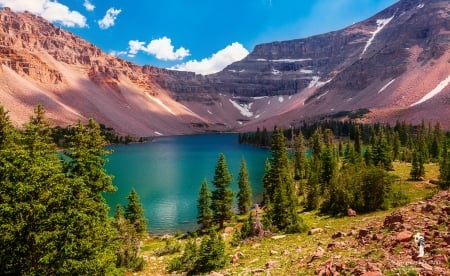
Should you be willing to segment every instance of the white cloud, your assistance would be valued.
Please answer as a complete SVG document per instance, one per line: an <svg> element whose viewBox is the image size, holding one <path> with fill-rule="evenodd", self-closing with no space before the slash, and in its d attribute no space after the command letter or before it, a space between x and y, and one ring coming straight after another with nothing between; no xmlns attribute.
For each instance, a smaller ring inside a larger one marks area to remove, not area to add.
<svg viewBox="0 0 450 276"><path fill-rule="evenodd" d="M116 57L121 56L127 55L128 52L126 51L118 51L112 50L108 53L111 55Z"/></svg>
<svg viewBox="0 0 450 276"><path fill-rule="evenodd" d="M202 59L201 61L193 60L187 62L182 64L176 65L170 68L171 69L183 71L192 71L201 74L205 75L215 73L220 71L230 64L237 61L241 60L249 54L248 50L243 47L243 45L237 42L235 42L230 45L212 55L211 57Z"/></svg>
<svg viewBox="0 0 450 276"><path fill-rule="evenodd" d="M174 47L172 44L171 39L164 36L164 37L150 41L146 47L144 42L136 40L129 40L128 57L134 57L140 50L148 54L153 55L158 59L163 60L181 60L186 57L190 55L189 50L181 47L174 51Z"/></svg>
<svg viewBox="0 0 450 276"><path fill-rule="evenodd" d="M86 18L81 14L77 11L71 11L68 6L62 4L55 1L49 0L0 0L0 7L10 7L13 11L18 12L28 11L29 12L41 16L46 19L52 22L61 24L68 27L87 27Z"/></svg>
<svg viewBox="0 0 450 276"><path fill-rule="evenodd" d="M87 11L93 11L95 9L95 5L92 4L89 0L85 0L83 4L83 5Z"/></svg>
<svg viewBox="0 0 450 276"><path fill-rule="evenodd" d="M112 7L108 9L104 17L99 21L98 22L99 27L102 29L107 29L114 25L118 15L120 14L122 10L120 9L116 9Z"/></svg>

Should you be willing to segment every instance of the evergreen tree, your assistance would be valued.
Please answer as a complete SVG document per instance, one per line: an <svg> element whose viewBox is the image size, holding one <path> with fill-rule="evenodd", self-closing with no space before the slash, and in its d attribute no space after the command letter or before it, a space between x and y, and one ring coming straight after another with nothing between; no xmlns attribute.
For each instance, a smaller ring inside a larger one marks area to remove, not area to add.
<svg viewBox="0 0 450 276"><path fill-rule="evenodd" d="M423 159L421 156L421 154L415 151L412 154L412 165L411 169L410 174L412 180L419 180L420 178L425 176L425 172Z"/></svg>
<svg viewBox="0 0 450 276"><path fill-rule="evenodd" d="M225 244L221 236L216 233L215 231L211 231L209 235L203 238L202 242L201 242L198 254L198 258L195 263L194 273L206 273L214 270L223 268L226 264L225 253Z"/></svg>
<svg viewBox="0 0 450 276"><path fill-rule="evenodd" d="M147 220L144 216L144 211L142 205L139 200L139 197L137 193L134 188L133 188L127 198L129 203L125 207L125 213L124 217L129 221L136 231L136 233L142 237L146 235Z"/></svg>
<svg viewBox="0 0 450 276"><path fill-rule="evenodd" d="M360 156L362 151L361 133L361 130L358 125L357 127L356 125L355 130L354 147L355 152Z"/></svg>
<svg viewBox="0 0 450 276"><path fill-rule="evenodd" d="M212 193L212 201L211 208L213 212L213 217L215 222L219 224L220 228L223 228L224 222L231 219L233 215L232 207L233 203L233 193L229 187L232 181L232 177L228 169L228 168L224 154L219 154L219 158L216 165L214 178L213 183L216 189Z"/></svg>
<svg viewBox="0 0 450 276"><path fill-rule="evenodd" d="M209 229L212 225L213 214L210 205L211 207L211 193L209 189L207 184L206 179L202 182L199 194L197 209L198 209L198 213L197 222L202 230Z"/></svg>
<svg viewBox="0 0 450 276"><path fill-rule="evenodd" d="M131 224L129 220L125 218L123 212L122 208L120 204L116 205L115 220L115 224L118 232L117 237L119 243L119 247L116 254L117 256L117 266L122 267L130 271L139 271L143 269L144 263L143 258L138 255L140 248L140 240L139 235L136 231L135 227Z"/></svg>
<svg viewBox="0 0 450 276"><path fill-rule="evenodd" d="M240 169L238 177L238 183L239 191L237 195L238 207L239 213L242 214L249 212L252 206L252 192L250 183L249 178L249 176L245 159L242 159L240 167Z"/></svg>
<svg viewBox="0 0 450 276"><path fill-rule="evenodd" d="M446 189L450 188L450 156L448 152L448 148L447 143L444 143L443 149L442 152L442 157L439 168L440 173L439 178L439 185L441 189Z"/></svg>
<svg viewBox="0 0 450 276"><path fill-rule="evenodd" d="M282 130L275 128L273 133L272 140L270 166L270 170L266 173L265 182L270 183L270 191L265 191L266 199L266 221L271 226L275 226L279 231L294 232L299 232L304 231L306 227L297 213L297 198L292 176L290 173L288 156L285 144L285 139Z"/></svg>
<svg viewBox="0 0 450 276"><path fill-rule="evenodd" d="M295 137L294 144L294 180L298 180L306 178L307 172L308 161L305 153L304 140L302 133L301 132Z"/></svg>
<svg viewBox="0 0 450 276"><path fill-rule="evenodd" d="M67 175L62 161L58 157L56 147L50 136L50 124L45 118L45 111L42 106L37 106L34 115L24 127L24 132L9 135L16 135L5 140L15 141L0 150L0 192L2 200L0 204L0 261L0 271L5 274L24 275L56 275L117 274L115 253L118 244L115 239L116 233L110 220L107 215L108 208L103 200L98 201L94 198L86 179Z"/></svg>

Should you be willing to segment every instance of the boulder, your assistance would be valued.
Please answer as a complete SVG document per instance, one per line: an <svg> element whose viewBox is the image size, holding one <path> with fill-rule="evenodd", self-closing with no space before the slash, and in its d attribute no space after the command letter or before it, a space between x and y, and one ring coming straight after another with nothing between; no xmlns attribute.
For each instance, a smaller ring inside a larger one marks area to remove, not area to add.
<svg viewBox="0 0 450 276"><path fill-rule="evenodd" d="M351 217L356 216L357 215L356 211L350 208L347 210L347 215Z"/></svg>
<svg viewBox="0 0 450 276"><path fill-rule="evenodd" d="M323 232L323 228L313 228L308 231L308 235L312 235Z"/></svg>
<svg viewBox="0 0 450 276"><path fill-rule="evenodd" d="M398 242L410 242L413 237L413 233L409 231L403 231L399 233L396 236L395 240Z"/></svg>
<svg viewBox="0 0 450 276"><path fill-rule="evenodd" d="M383 224L385 228L393 228L394 224L398 223L402 223L404 222L402 214L399 212L395 212L390 215L385 217L384 224Z"/></svg>
<svg viewBox="0 0 450 276"><path fill-rule="evenodd" d="M280 262L278 261L269 260L265 265L266 268L268 269L280 267Z"/></svg>
<svg viewBox="0 0 450 276"><path fill-rule="evenodd" d="M234 263L235 263L240 259L244 257L244 254L242 252L239 252L235 253L232 257L231 262Z"/></svg>
<svg viewBox="0 0 450 276"><path fill-rule="evenodd" d="M437 207L436 204L432 203L427 203L426 205L422 207L422 212L430 212L434 211Z"/></svg>

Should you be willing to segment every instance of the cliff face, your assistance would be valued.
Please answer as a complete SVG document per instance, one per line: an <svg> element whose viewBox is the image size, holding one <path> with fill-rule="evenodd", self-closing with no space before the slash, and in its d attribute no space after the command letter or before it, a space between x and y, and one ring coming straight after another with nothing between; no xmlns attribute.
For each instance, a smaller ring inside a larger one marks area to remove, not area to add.
<svg viewBox="0 0 450 276"><path fill-rule="evenodd" d="M450 128L450 112L450 3L446 0L403 0L368 19L341 30L307 38L257 45L252 53L241 61L232 64L219 73L203 76L188 72L181 72L146 66L140 66L106 54L93 45L37 16L27 13L16 14L7 8L0 10L0 101L10 113L14 123L21 124L27 120L35 105L43 103L55 123L64 125L92 117L125 133L140 135L176 134L235 129L253 129L257 127L278 125L289 126L301 120L332 117L343 118L335 115L364 108L371 110L364 118L366 122L403 120L415 123L425 120L441 121L444 126Z"/></svg>

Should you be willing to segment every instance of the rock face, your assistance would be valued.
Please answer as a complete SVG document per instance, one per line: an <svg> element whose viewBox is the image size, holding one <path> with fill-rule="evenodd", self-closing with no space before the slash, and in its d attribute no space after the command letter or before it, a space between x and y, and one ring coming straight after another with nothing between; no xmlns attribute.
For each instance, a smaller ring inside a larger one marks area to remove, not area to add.
<svg viewBox="0 0 450 276"><path fill-rule="evenodd" d="M447 0L424 1L420 0L403 0L368 19L341 30L307 38L262 44L257 46L246 58L230 65L221 72L209 76L184 75L182 79L174 78L160 85L176 93L182 99L188 100L193 94L208 95L220 93L238 96L242 105L254 103L252 120L246 125L254 127L269 118L263 116L255 117L268 111L266 107L280 96L288 96L290 101L285 101L277 112L271 112L271 122L292 125L298 120L328 117L339 118L345 117L348 112L363 109L369 109L371 113L365 116L365 121L381 121L394 122L399 119L418 124L422 119L439 120L444 114L450 116L450 112L447 107L450 94L450 73L449 69L450 55L450 6ZM253 98L262 96L271 97L261 104ZM420 102L427 94L430 99ZM446 127L450 127L450 122L443 122ZM434 97L428 93L433 92L438 92ZM281 115L273 118L274 113Z"/></svg>
<svg viewBox="0 0 450 276"><path fill-rule="evenodd" d="M43 104L48 111L49 116L56 124L65 125L91 117L124 133L143 136L166 134L178 134L235 129L252 130L264 126L269 129L275 125L294 126L303 120L312 120L323 118L342 118L361 111L365 122L381 121L390 122L401 120L419 124L422 119L440 121L443 127L450 128L450 121L441 119L450 117L449 101L450 97L450 6L447 0L402 0L366 20L340 30L307 38L260 44L243 60L232 64L219 73L203 76L188 72L181 72L146 66L138 66L130 62L105 54L97 47L39 17L26 12L17 14L6 8L0 11L0 100L16 124L21 124L28 119L35 105Z"/></svg>

